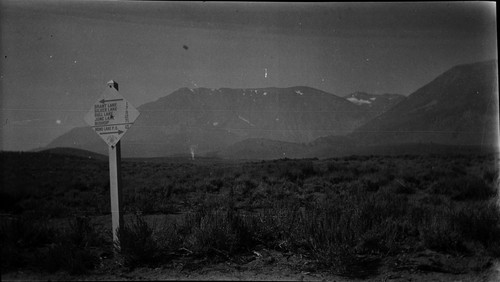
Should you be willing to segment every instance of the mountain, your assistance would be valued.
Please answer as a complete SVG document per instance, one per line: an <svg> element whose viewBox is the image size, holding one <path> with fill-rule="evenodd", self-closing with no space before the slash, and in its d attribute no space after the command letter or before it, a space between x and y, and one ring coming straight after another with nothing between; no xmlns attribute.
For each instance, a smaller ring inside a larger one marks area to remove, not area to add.
<svg viewBox="0 0 500 282"><path fill-rule="evenodd" d="M371 113L341 97L313 88L300 86L287 88L270 88L236 89L224 88L216 89L198 88L194 89L182 88L156 101L142 105L138 109L141 114L134 124L128 131L122 141L122 151L125 157L154 157L193 152L199 154L221 151L229 146L246 139L266 139L285 142L306 143L321 137L332 135L345 135L369 120ZM107 145L88 127L74 129L51 142L47 147L73 147L101 153L107 153Z"/></svg>
<svg viewBox="0 0 500 282"><path fill-rule="evenodd" d="M453 145L497 145L498 127L498 85L497 60L456 66L445 72L429 83L410 95L403 101L399 103L384 113L358 128L350 136L357 140L359 145L381 145L411 143L433 143Z"/></svg>
<svg viewBox="0 0 500 282"><path fill-rule="evenodd" d="M350 102L364 109L370 113L370 118L377 116L385 112L406 98L405 96L398 94L391 94L387 93L383 94L372 94L364 92L354 92L343 97Z"/></svg>
<svg viewBox="0 0 500 282"><path fill-rule="evenodd" d="M481 146L497 146L498 128L497 60L453 67L407 97L396 94L383 94L379 95L357 92L341 97L309 87L235 89L182 88L156 101L137 107L141 115L122 140L122 153L124 157L159 157L183 154L238 159L271 159L276 158L331 157L355 154L388 153L434 152L460 150L476 151ZM47 148L70 147L106 154L108 149L104 142L88 127L76 128L54 140Z"/></svg>

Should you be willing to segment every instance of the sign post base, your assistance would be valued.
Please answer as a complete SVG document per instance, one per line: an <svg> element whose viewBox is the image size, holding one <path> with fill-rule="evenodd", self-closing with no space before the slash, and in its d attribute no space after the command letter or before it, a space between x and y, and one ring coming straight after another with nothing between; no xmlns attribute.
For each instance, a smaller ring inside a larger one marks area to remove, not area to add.
<svg viewBox="0 0 500 282"><path fill-rule="evenodd" d="M121 177L121 144L120 140L115 146L109 146L109 161L110 183L111 210L112 220L113 242L119 252L121 250L121 246L120 242L121 236L121 229L125 226L123 225L122 204Z"/></svg>

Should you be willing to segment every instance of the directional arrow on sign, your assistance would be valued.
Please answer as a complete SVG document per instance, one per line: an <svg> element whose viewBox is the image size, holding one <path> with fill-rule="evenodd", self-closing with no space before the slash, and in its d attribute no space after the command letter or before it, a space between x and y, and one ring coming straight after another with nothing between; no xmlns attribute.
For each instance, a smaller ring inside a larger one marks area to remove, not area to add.
<svg viewBox="0 0 500 282"><path fill-rule="evenodd" d="M125 132L123 131L119 130L117 131L105 132L99 133L100 135L111 134L119 134L119 135Z"/></svg>
<svg viewBox="0 0 500 282"><path fill-rule="evenodd" d="M110 99L108 100L102 99L98 102L105 104L103 103L117 101L121 101L124 99Z"/></svg>

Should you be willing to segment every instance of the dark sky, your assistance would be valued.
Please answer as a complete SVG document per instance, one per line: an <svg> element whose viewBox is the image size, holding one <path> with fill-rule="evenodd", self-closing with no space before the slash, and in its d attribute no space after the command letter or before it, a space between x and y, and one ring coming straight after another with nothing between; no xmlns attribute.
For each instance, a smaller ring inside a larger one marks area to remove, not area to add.
<svg viewBox="0 0 500 282"><path fill-rule="evenodd" d="M166 95L181 87L240 88L310 86L341 96L357 91L376 93L397 93L409 95L454 65L496 59L496 7L494 2L392 3L235 3L100 1L10 1L0 0L1 51L1 150L27 150L42 146L74 127L84 126L83 117L100 95L109 79L119 82L121 94L137 107Z"/></svg>

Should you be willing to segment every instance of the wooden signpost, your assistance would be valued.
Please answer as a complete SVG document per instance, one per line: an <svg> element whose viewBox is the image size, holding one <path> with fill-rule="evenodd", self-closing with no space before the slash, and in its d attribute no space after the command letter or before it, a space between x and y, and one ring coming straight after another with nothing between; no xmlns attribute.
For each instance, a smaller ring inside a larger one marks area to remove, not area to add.
<svg viewBox="0 0 500 282"><path fill-rule="evenodd" d="M122 199L121 190L121 151L120 140L140 114L118 91L118 84L112 80L107 83L107 87L102 96L91 108L84 119L94 130L109 146L109 162L110 184L111 207L113 240L117 244L119 241L118 233L123 224L123 216L121 212ZM120 249L120 244L115 245Z"/></svg>

